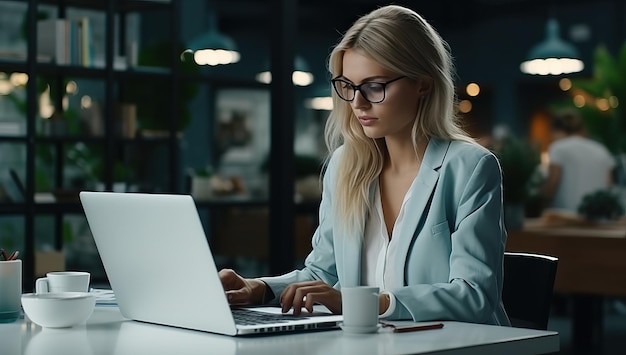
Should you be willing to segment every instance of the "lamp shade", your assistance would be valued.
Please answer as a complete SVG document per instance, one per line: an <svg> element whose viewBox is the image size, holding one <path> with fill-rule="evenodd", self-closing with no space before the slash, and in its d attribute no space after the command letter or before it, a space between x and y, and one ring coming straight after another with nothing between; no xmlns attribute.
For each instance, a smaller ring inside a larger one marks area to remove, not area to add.
<svg viewBox="0 0 626 355"><path fill-rule="evenodd" d="M313 83L314 79L313 75L310 71L306 62L301 56L296 56L294 59L294 70L292 74L292 81L294 85L301 86L307 86ZM256 76L256 81L267 84L271 83L272 79L271 73L269 70L270 69L259 72ZM269 68L269 64L266 64L266 67Z"/></svg>
<svg viewBox="0 0 626 355"><path fill-rule="evenodd" d="M575 47L560 38L559 33L559 25L556 19L549 19L546 25L546 38L541 42L530 49L527 60L521 63L520 68L522 72L535 75L558 75L579 72L584 69L584 64L579 55Z"/></svg>
<svg viewBox="0 0 626 355"><path fill-rule="evenodd" d="M210 31L203 34L190 44L190 50L193 51L193 57L195 62L199 65L208 65L212 66L235 63L240 60L240 55L234 41L229 37L216 31Z"/></svg>
<svg viewBox="0 0 626 355"><path fill-rule="evenodd" d="M331 93L331 88L329 84L322 86L318 86L312 89L311 92L305 100L304 103L305 107L310 109L317 110L324 110L329 111L333 109L333 101Z"/></svg>
<svg viewBox="0 0 626 355"><path fill-rule="evenodd" d="M241 59L234 40L230 37L217 31L217 17L213 11L208 14L209 20L209 29L191 41L189 47L181 55L181 60L185 60L188 55L192 56L195 63L199 65L207 65L214 66L235 63Z"/></svg>

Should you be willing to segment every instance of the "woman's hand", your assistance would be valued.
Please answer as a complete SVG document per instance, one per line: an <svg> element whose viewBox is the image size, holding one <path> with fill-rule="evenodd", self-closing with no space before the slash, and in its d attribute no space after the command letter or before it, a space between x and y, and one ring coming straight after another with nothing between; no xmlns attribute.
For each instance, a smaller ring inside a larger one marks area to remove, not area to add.
<svg viewBox="0 0 626 355"><path fill-rule="evenodd" d="M245 279L231 269L224 269L219 271L219 276L225 291L229 304L234 305L239 305L262 304L265 292L266 285L263 281L255 279Z"/></svg>
<svg viewBox="0 0 626 355"><path fill-rule="evenodd" d="M286 314L292 307L294 316L299 316L303 307L309 312L313 313L313 305L316 303L324 305L334 314L340 314L342 310L341 303L341 292L321 281L310 281L291 284L283 291L280 297L280 301L282 308L282 312Z"/></svg>

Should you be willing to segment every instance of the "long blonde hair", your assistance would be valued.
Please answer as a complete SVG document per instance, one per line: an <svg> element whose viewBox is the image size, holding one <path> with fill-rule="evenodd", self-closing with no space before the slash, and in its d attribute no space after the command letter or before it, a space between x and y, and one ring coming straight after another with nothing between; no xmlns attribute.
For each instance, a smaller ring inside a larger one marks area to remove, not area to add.
<svg viewBox="0 0 626 355"><path fill-rule="evenodd" d="M415 80L430 78L432 82L431 92L421 99L419 109L412 128L413 145L417 155L419 137L434 138L474 142L461 128L455 112L454 66L448 45L430 25L416 12L401 6L389 5L375 10L357 20L345 34L330 54L328 68L333 78L342 74L343 53L349 49L355 49L374 60L388 70ZM335 213L345 231L362 231L370 206L370 186L382 171L386 149L384 139L374 139L367 137L354 115L349 103L342 100L332 91L334 108L327 121L325 129L325 140L330 154L343 145L343 150L336 182Z"/></svg>

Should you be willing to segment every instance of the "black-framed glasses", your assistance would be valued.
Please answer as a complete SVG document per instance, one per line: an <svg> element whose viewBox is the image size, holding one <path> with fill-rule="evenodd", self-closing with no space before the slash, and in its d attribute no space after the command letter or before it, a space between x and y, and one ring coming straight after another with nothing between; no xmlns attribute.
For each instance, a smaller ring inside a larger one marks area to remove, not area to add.
<svg viewBox="0 0 626 355"><path fill-rule="evenodd" d="M350 102L354 100L356 91L360 92L364 99L371 103L379 103L385 100L386 92L386 86L391 83L407 77L405 76L400 76L400 77L384 82L366 82L359 85L354 85L342 78L338 77L331 80L333 86L337 94L342 100Z"/></svg>

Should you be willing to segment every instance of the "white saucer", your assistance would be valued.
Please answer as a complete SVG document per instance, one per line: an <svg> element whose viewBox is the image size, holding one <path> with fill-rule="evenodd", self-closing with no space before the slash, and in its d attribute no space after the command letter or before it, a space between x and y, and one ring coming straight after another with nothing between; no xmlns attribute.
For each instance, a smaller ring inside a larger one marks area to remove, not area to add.
<svg viewBox="0 0 626 355"><path fill-rule="evenodd" d="M354 327L344 326L341 322L339 325L342 330L347 333L352 334L363 334L374 333L378 331L382 326L382 324L378 324L374 326L370 327Z"/></svg>

